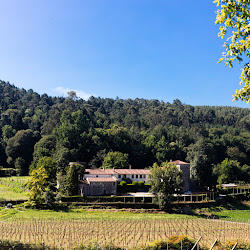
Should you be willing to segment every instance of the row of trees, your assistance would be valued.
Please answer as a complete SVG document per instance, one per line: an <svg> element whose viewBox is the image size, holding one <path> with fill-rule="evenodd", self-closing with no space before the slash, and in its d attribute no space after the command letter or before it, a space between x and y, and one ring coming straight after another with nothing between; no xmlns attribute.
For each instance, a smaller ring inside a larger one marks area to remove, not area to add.
<svg viewBox="0 0 250 250"><path fill-rule="evenodd" d="M56 172L66 175L68 162L73 161L85 162L90 167L101 167L110 168L115 167L126 168L130 165L134 168L147 168L157 162L160 166L162 162L178 159L189 161L191 165L192 176L198 179L201 187L211 185L214 181L213 177L221 174L213 170L213 166L217 166L227 158L232 161L237 161L241 167L250 165L250 145L249 120L250 114L249 109L244 109L228 107L195 107L183 104L177 100L171 104L153 100L136 99L131 100L91 98L87 101L76 98L75 93L70 93L68 98L53 98L46 95L41 96L31 90L25 91L2 81L0 81L0 166L11 167L15 168L20 175L26 174L37 166L40 159L48 156L56 162ZM238 180L242 179L242 175L237 175Z"/></svg>

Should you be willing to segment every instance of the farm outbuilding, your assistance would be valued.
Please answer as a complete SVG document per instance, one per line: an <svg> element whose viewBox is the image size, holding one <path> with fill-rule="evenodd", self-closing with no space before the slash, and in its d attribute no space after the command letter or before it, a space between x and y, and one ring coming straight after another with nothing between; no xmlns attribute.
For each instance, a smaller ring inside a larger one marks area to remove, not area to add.
<svg viewBox="0 0 250 250"><path fill-rule="evenodd" d="M114 177L105 177L103 178L99 177L89 177L84 181L79 184L79 190L80 194L86 196L105 195L111 195L116 194L117 190L117 179Z"/></svg>

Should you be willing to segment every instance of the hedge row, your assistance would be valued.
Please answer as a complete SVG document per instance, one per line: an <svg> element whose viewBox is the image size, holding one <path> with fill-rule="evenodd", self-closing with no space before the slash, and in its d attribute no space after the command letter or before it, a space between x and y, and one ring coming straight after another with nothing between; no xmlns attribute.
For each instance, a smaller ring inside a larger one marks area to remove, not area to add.
<svg viewBox="0 0 250 250"><path fill-rule="evenodd" d="M152 203L152 198L150 197L140 197L126 196L124 199L124 196L84 196L86 197L78 196L72 196L68 197L62 197L62 202L74 202L97 203L110 202L108 203L124 202L125 200L126 204L128 202L135 203L133 202L140 203Z"/></svg>
<svg viewBox="0 0 250 250"><path fill-rule="evenodd" d="M148 192L150 188L150 184L145 184L142 182L138 182L140 183L135 182L131 184L127 184L123 182L121 182L121 183L117 185L117 192L121 194L132 192L140 192L138 191L144 192Z"/></svg>

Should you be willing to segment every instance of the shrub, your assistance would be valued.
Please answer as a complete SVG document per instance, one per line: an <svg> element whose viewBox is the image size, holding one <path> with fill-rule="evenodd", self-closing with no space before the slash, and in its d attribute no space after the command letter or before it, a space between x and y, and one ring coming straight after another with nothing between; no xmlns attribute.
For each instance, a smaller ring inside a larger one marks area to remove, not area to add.
<svg viewBox="0 0 250 250"><path fill-rule="evenodd" d="M143 189L142 187L143 191L148 192L149 192L150 188L150 184L144 184Z"/></svg>
<svg viewBox="0 0 250 250"><path fill-rule="evenodd" d="M139 187L142 188L144 187L144 182L142 181L141 180L138 184Z"/></svg>
<svg viewBox="0 0 250 250"><path fill-rule="evenodd" d="M49 189L47 189L43 194L43 196L44 202L47 207L52 208L54 205L55 199L53 191L52 191Z"/></svg>
<svg viewBox="0 0 250 250"><path fill-rule="evenodd" d="M54 250L57 248L47 246L44 244L43 243L37 244L22 243L18 241L2 240L0 238L0 249L6 250L10 249L23 250Z"/></svg>
<svg viewBox="0 0 250 250"><path fill-rule="evenodd" d="M137 192L138 190L138 185L131 184L127 184L127 183L125 184L121 184L123 185L119 184L117 187L117 191L118 193L122 193Z"/></svg>
<svg viewBox="0 0 250 250"><path fill-rule="evenodd" d="M91 243L87 245L85 245L81 244L73 248L73 250L121 250L124 248L121 248L112 244L107 244L102 246L97 243Z"/></svg>
<svg viewBox="0 0 250 250"><path fill-rule="evenodd" d="M62 201L62 197L61 193L58 193L55 198L56 201L58 202Z"/></svg>
<svg viewBox="0 0 250 250"><path fill-rule="evenodd" d="M128 184L124 181L121 181L120 184L122 187L127 185Z"/></svg>
<svg viewBox="0 0 250 250"><path fill-rule="evenodd" d="M62 196L61 201L64 202L83 202L84 200L82 196L78 195L74 196Z"/></svg>
<svg viewBox="0 0 250 250"><path fill-rule="evenodd" d="M186 236L171 236L168 240L164 240L156 241L148 245L149 246L145 248L149 250L158 249L166 249L177 250L181 249L181 244L183 250L188 250L192 249L192 248L195 243L195 241ZM202 249L201 247L200 249Z"/></svg>
<svg viewBox="0 0 250 250"><path fill-rule="evenodd" d="M8 203L6 207L10 209L11 208L13 207L12 203Z"/></svg>

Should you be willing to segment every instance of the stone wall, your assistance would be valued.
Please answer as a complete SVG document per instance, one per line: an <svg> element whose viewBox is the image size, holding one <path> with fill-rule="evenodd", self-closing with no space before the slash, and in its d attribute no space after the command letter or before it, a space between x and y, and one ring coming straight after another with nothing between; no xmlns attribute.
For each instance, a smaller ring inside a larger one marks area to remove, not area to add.
<svg viewBox="0 0 250 250"><path fill-rule="evenodd" d="M116 194L117 190L117 183L115 182L92 182L89 184L80 184L79 187L80 191L80 195L91 196L105 195L109 195Z"/></svg>

